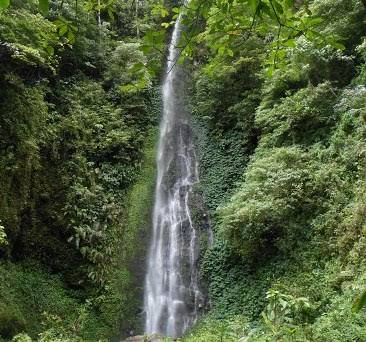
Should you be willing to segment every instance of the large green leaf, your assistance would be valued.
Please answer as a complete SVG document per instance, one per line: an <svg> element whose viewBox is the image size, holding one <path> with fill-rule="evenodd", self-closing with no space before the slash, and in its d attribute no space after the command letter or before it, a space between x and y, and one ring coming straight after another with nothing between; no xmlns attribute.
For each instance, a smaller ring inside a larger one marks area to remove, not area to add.
<svg viewBox="0 0 366 342"><path fill-rule="evenodd" d="M255 13L257 10L257 8L259 4L259 0L249 0L249 5L253 13Z"/></svg>
<svg viewBox="0 0 366 342"><path fill-rule="evenodd" d="M48 13L49 7L49 0L39 0L39 7L40 11L44 14Z"/></svg>
<svg viewBox="0 0 366 342"><path fill-rule="evenodd" d="M10 4L10 0L0 0L0 8L2 9L7 8Z"/></svg>
<svg viewBox="0 0 366 342"><path fill-rule="evenodd" d="M365 289L358 299L357 299L353 305L352 310L354 312L359 312L362 308L366 306L366 289Z"/></svg>

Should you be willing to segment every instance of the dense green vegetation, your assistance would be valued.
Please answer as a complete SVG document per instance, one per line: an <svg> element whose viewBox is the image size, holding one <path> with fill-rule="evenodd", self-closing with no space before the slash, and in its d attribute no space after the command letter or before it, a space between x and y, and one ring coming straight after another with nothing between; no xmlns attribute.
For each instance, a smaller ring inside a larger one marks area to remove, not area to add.
<svg viewBox="0 0 366 342"><path fill-rule="evenodd" d="M34 339L45 341L78 340L94 341L110 339L140 326L141 291L136 286L138 275L133 272L136 261L144 256L141 229L148 229L148 217L155 172L154 161L155 129L160 110L159 90L155 85L158 81L145 67L147 58L155 63L159 72L162 57L156 53L145 57L139 49L141 37L149 30L160 27L161 15L160 11L150 12L161 3L157 1L144 2L136 9L133 1L103 2L100 8L92 1L51 1L49 11L40 15L37 1L14 1L8 8L0 12L0 54L1 58L0 89L0 275L0 340L9 340L18 333L24 332Z"/></svg>
<svg viewBox="0 0 366 342"><path fill-rule="evenodd" d="M188 99L200 162L200 183L197 189L208 212L214 233L214 245L202 251L201 278L207 286L212 305L209 311L183 339L188 342L243 341L306 341L341 342L366 341L365 285L366 281L366 149L366 3L360 0L193 0L178 10L179 1L87 0L43 1L0 0L0 341L106 341L141 330L141 304L146 244L155 174L154 160L158 118L161 106L159 88L164 49L170 28L180 12L185 13L182 58L188 71Z"/></svg>
<svg viewBox="0 0 366 342"><path fill-rule="evenodd" d="M221 5L210 3L208 11L213 16L202 23L198 47L191 52L192 58L196 60L192 82L191 99L201 158L201 190L212 216L215 239L214 245L203 257L203 276L208 282L213 309L184 340L189 341L283 341L366 341L365 310L352 310L352 306L365 289L365 167L364 145L365 139L365 61L364 46L366 10L361 1L342 1L313 0L308 2L308 9L313 16L322 18L316 26L320 35L336 37L346 48L342 51L333 46L307 39L306 35L297 35L290 45L283 44L287 38L281 38L279 51L267 37L271 29L266 23L266 31L254 32L249 36L232 36L224 47L232 50L226 54L218 42L218 26L224 30L236 22L238 6L244 2L225 2L233 9L233 17L216 18L213 13ZM278 53L278 69L268 76L269 57L273 53ZM279 29L273 24L272 33Z"/></svg>

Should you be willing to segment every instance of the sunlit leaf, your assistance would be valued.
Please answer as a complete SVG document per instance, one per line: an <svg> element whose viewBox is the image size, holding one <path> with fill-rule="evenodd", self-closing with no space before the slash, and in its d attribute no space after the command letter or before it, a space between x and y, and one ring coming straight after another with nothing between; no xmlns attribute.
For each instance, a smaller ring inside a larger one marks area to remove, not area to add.
<svg viewBox="0 0 366 342"><path fill-rule="evenodd" d="M114 10L110 7L108 7L107 11L108 15L112 22L113 21L115 20Z"/></svg>
<svg viewBox="0 0 366 342"><path fill-rule="evenodd" d="M59 35L62 36L63 36L67 33L68 29L67 25L64 25L60 27L59 31Z"/></svg>
<svg viewBox="0 0 366 342"><path fill-rule="evenodd" d="M290 39L286 40L283 44L285 46L293 48L296 46L296 40L294 39Z"/></svg>
<svg viewBox="0 0 366 342"><path fill-rule="evenodd" d="M39 9L43 14L47 14L49 9L49 0L39 0Z"/></svg>
<svg viewBox="0 0 366 342"><path fill-rule="evenodd" d="M341 50L345 50L346 47L341 43L337 41L332 39L328 39L327 41L329 45L336 49Z"/></svg>
<svg viewBox="0 0 366 342"><path fill-rule="evenodd" d="M162 18L164 18L168 16L169 14L168 10L166 8L162 7L160 11L160 14Z"/></svg>
<svg viewBox="0 0 366 342"><path fill-rule="evenodd" d="M49 55L54 55L54 48L51 46L47 46L46 49Z"/></svg>
<svg viewBox="0 0 366 342"><path fill-rule="evenodd" d="M73 44L75 41L75 35L70 29L67 34L67 37L70 43Z"/></svg>
<svg viewBox="0 0 366 342"><path fill-rule="evenodd" d="M286 9L290 9L294 7L295 1L293 0L285 0L284 2L284 6Z"/></svg>
<svg viewBox="0 0 366 342"><path fill-rule="evenodd" d="M180 8L176 7L174 7L173 9L172 7L172 12L178 14L180 13Z"/></svg>
<svg viewBox="0 0 366 342"><path fill-rule="evenodd" d="M141 62L140 62L133 64L129 69L129 70L132 74L133 73L143 70L144 66L145 67L143 63Z"/></svg>
<svg viewBox="0 0 366 342"><path fill-rule="evenodd" d="M274 7L277 15L282 15L284 11L283 7L281 6L283 5L278 2L274 0L272 2L272 4Z"/></svg>
<svg viewBox="0 0 366 342"><path fill-rule="evenodd" d="M10 0L0 0L0 9L2 9L7 8L10 4Z"/></svg>
<svg viewBox="0 0 366 342"><path fill-rule="evenodd" d="M323 22L324 22L324 18L323 18L319 16L315 17L305 17L303 20L304 24L308 27L313 27L318 25Z"/></svg>
<svg viewBox="0 0 366 342"><path fill-rule="evenodd" d="M259 3L259 0L249 0L249 5L253 13L254 13L258 10L257 9Z"/></svg>

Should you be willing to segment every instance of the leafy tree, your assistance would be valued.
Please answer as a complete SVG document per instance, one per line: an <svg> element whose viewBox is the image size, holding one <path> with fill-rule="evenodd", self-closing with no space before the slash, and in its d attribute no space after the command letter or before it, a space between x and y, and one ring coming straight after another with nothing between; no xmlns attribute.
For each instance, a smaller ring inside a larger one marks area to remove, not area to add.
<svg viewBox="0 0 366 342"><path fill-rule="evenodd" d="M193 0L179 8L173 8L174 18L181 16L185 29L182 33L181 41L179 45L181 52L179 56L180 60L187 58L192 58L193 54L197 47L206 44L210 50L222 56L226 55L232 57L239 53L244 43L251 37L256 36L269 42L266 53L266 62L268 66L268 72L271 76L275 69L286 64L285 58L288 54L297 44L298 38L303 36L307 40L319 46L329 45L334 48L343 50L345 48L337 36L330 34L323 34L318 27L324 22L325 18L316 14L313 14L307 1L283 0L245 0L233 1L229 0L219 1L213 0L207 1ZM154 50L161 39L162 31L145 36L145 50ZM174 21L162 23L162 27L169 27Z"/></svg>

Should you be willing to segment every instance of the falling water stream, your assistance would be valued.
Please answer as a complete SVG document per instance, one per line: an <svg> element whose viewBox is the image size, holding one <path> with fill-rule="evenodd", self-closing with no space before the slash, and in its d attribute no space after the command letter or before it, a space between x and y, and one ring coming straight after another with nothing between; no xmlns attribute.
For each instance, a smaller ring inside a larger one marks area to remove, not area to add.
<svg viewBox="0 0 366 342"><path fill-rule="evenodd" d="M175 64L180 52L177 47L182 26L179 18L175 25L169 48L169 57L167 65L167 71L163 86L163 114L160 129L157 162L157 176L153 217L153 229L149 252L145 288L144 308L146 315L145 333L150 334L156 333L166 336L179 337L196 321L199 308L203 306L204 297L199 287L198 278L197 261L199 252L198 233L192 221L192 216L189 205L192 194L192 188L198 181L198 167L188 114L184 111L183 99L184 89L184 75L182 66Z"/></svg>

